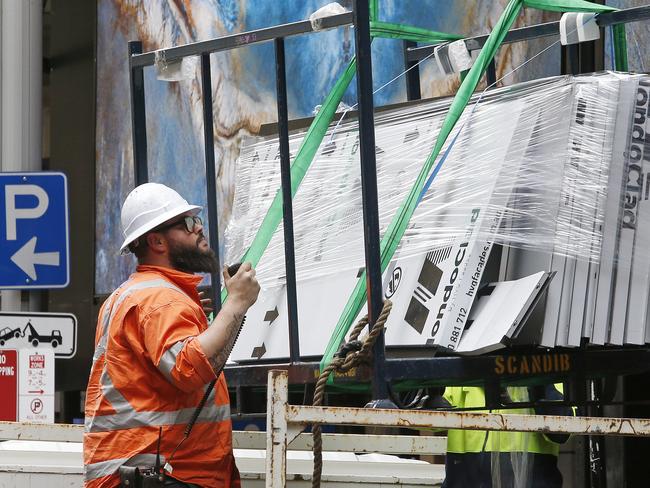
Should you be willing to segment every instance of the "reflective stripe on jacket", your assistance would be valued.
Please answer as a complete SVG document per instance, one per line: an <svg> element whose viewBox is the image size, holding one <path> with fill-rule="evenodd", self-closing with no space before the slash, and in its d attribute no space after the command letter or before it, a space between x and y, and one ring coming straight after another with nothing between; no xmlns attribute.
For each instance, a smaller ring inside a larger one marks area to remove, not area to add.
<svg viewBox="0 0 650 488"><path fill-rule="evenodd" d="M206 387L216 376L196 337L208 327L196 288L202 278L163 267L139 266L136 272L107 299L100 310L95 340L96 348L86 394L84 446L84 485L90 488L111 488L119 485L117 471L121 465L151 465L162 426L161 457L166 460L183 437L183 431L204 394ZM190 435L171 460L174 478L208 488L239 487L239 478L232 451L230 412L230 403L225 380L221 374Z"/></svg>

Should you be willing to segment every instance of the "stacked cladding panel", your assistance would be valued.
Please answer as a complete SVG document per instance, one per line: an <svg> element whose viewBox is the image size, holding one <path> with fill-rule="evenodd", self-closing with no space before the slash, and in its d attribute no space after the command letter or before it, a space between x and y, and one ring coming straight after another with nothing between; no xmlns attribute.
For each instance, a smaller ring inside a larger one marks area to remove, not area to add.
<svg viewBox="0 0 650 488"><path fill-rule="evenodd" d="M384 294L395 303L387 324L386 346L442 348L468 353L481 353L514 343L550 346L577 346L585 342L596 344L642 344L650 339L648 292L650 281L650 214L646 127L650 76L607 73L586 76L550 78L495 90L471 101L450 137L438 172L418 198L419 202L395 255L384 272ZM363 211L361 202L358 127L354 116L338 114L293 200L301 355L321 356L363 268ZM384 232L409 192L433 146L450 102L448 98L381 110L375 115L380 223ZM242 148L232 218L226 233L226 261L237 261L250 245L280 184L278 139L268 137L248 139ZM263 291L231 356L238 362L289 357L284 270L283 230L279 226L257 268ZM296 155L306 131L297 131L290 136L290 153ZM497 251L502 260L497 274L485 271Z"/></svg>

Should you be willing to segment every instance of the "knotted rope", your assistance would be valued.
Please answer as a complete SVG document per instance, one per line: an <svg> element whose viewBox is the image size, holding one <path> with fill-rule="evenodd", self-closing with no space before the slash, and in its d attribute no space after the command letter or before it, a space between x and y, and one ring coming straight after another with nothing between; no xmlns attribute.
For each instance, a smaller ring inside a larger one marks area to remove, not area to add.
<svg viewBox="0 0 650 488"><path fill-rule="evenodd" d="M371 360L372 347L384 328L392 307L392 301L385 300L382 310L373 327L362 341L358 340L359 335L368 324L368 315L364 316L356 325L352 331L348 342L343 344L332 360L321 373L317 381L314 394L313 406L322 406L327 380L333 371L344 373L357 366L364 363L369 364ZM322 469L322 430L320 424L314 424L312 428L314 463L312 482L312 488L320 488Z"/></svg>

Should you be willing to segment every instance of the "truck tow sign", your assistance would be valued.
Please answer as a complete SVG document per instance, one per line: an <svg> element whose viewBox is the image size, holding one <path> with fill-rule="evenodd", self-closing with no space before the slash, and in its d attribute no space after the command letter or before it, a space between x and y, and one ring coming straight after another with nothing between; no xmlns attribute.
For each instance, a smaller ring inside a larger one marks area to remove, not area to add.
<svg viewBox="0 0 650 488"><path fill-rule="evenodd" d="M76 354L77 336L77 321L75 316L71 314L37 313L33 312L24 313L14 312L0 312L0 348L22 349L29 348L51 348L56 358L71 358Z"/></svg>

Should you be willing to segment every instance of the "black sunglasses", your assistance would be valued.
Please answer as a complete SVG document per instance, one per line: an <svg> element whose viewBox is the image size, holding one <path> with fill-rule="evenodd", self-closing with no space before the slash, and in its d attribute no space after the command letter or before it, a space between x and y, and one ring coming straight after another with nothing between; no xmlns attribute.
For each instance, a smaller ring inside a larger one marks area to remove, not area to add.
<svg viewBox="0 0 650 488"><path fill-rule="evenodd" d="M153 232L159 232L184 224L185 228L187 232L192 233L196 227L202 225L202 219L197 216L185 216L181 219L162 226L153 229Z"/></svg>

